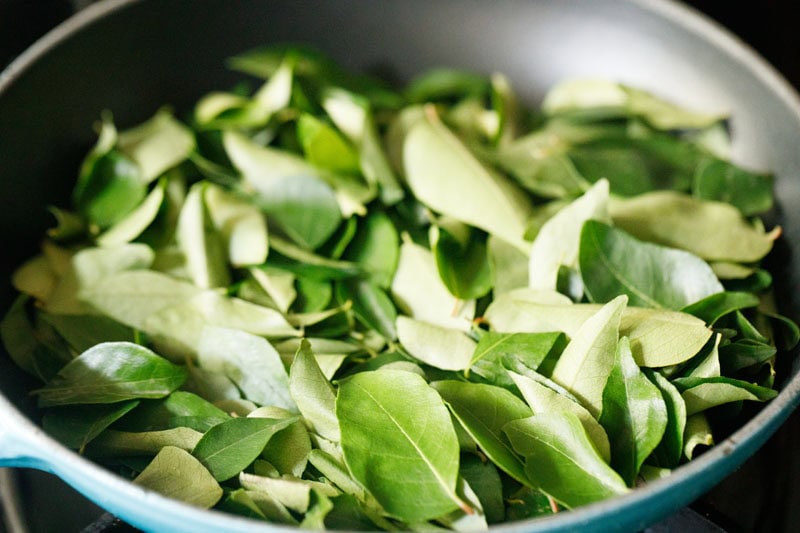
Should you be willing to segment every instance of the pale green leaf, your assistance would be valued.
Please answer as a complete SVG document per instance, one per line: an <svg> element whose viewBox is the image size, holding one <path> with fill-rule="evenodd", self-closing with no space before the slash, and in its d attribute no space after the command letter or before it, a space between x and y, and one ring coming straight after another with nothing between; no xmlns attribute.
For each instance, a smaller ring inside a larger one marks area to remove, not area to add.
<svg viewBox="0 0 800 533"><path fill-rule="evenodd" d="M399 341L410 354L423 363L445 370L463 370L469 367L476 344L463 331L446 328L422 321L416 320L403 316L398 316L396 326Z"/></svg>
<svg viewBox="0 0 800 533"><path fill-rule="evenodd" d="M137 485L150 489L171 498L202 508L212 508L223 495L223 490L203 465L189 453L177 447L171 446L165 446L148 465L132 482Z"/></svg>

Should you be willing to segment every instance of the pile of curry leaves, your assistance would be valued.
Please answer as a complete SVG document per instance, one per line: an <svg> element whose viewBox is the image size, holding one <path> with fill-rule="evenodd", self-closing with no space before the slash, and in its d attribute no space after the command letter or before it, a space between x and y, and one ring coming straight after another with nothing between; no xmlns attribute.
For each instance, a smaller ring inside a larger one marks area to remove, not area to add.
<svg viewBox="0 0 800 533"><path fill-rule="evenodd" d="M70 209L51 208L58 223L47 234L40 253L18 269L12 281L21 294L2 322L2 340L15 363L44 383L34 394L44 411L43 428L66 445L153 490L195 505L304 528L479 530L496 523L544 515L628 492L639 483L666 475L714 440L714 423L737 416L744 403L773 399L776 354L797 344L798 328L774 310L770 274L759 266L781 233L758 219L773 206L772 177L731 164L725 117L687 111L640 90L608 81L570 80L553 88L538 111L521 106L506 78L445 69L425 73L400 90L349 72L309 49L268 48L231 59L231 67L266 82L206 95L184 122L164 108L144 124L118 133L110 115L103 118L97 143L81 166Z"/></svg>

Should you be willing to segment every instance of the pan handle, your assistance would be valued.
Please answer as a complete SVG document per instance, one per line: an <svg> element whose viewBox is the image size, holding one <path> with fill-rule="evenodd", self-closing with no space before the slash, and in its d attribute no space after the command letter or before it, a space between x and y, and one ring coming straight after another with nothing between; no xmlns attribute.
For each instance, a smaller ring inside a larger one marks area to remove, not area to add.
<svg viewBox="0 0 800 533"><path fill-rule="evenodd" d="M52 471L44 449L48 443L43 431L21 415L0 395L0 467L26 467L49 471Z"/></svg>

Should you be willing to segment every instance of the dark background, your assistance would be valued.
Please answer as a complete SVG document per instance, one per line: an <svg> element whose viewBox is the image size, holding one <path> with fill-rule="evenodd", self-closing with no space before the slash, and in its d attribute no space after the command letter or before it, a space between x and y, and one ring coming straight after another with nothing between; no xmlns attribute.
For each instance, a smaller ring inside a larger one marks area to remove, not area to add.
<svg viewBox="0 0 800 533"><path fill-rule="evenodd" d="M768 443L762 451L694 508L726 531L800 531L800 411L797 411ZM686 3L711 17L761 54L796 88L800 90L800 35L796 4L789 0L772 0L732 2L728 0L686 1ZM0 0L0 69L40 36L66 18L77 8L89 4L92 0ZM713 527L706 529L695 524L688 528L674 523L653 531L719 531ZM61 502L54 502L45 498L39 502L45 506L72 504L68 501L74 497L67 494L57 498ZM75 527L62 523L60 528L52 524L41 526L46 530L71 530ZM90 521L96 510L87 510ZM32 506L38 507L35 497ZM4 529L0 519L0 532ZM36 508L32 514L40 514Z"/></svg>

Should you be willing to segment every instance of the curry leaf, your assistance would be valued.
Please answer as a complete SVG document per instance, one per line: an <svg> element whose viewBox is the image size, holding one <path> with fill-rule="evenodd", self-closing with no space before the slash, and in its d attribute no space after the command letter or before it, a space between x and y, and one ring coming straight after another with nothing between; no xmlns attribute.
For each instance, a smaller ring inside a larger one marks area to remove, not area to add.
<svg viewBox="0 0 800 533"><path fill-rule="evenodd" d="M51 409L43 416L43 426L46 432L68 447L75 449L82 453L86 445L112 424L124 416L139 404L138 400L109 404L69 406L69 408Z"/></svg>
<svg viewBox="0 0 800 533"><path fill-rule="evenodd" d="M556 363L551 378L577 396L594 417L598 417L602 409L602 399L605 382L614 367L614 355L617 349L620 319L627 302L626 296L619 296L604 306L581 325Z"/></svg>
<svg viewBox="0 0 800 533"><path fill-rule="evenodd" d="M636 477L643 462L661 441L668 423L667 408L660 391L641 371L632 357L628 339L623 337L618 344L615 364L606 384L603 394L603 408L599 421L608 432L611 443L611 464L629 486L633 486Z"/></svg>
<svg viewBox="0 0 800 533"><path fill-rule="evenodd" d="M65 366L45 387L36 391L41 407L82 403L86 404L111 403L138 398L158 398L166 396L182 384L187 376L184 368L173 364L144 347L126 342L108 342L96 346L84 352Z"/></svg>
<svg viewBox="0 0 800 533"><path fill-rule="evenodd" d="M509 423L515 420L527 418L531 415L530 409L518 398L503 388L482 384L467 383L455 381L439 381L432 385L442 397L459 422L494 464L521 483L528 483L523 463L513 450L510 443L502 430Z"/></svg>
<svg viewBox="0 0 800 533"><path fill-rule="evenodd" d="M529 418L509 422L504 429L516 451L526 458L526 474L533 485L569 508L575 507L624 493L628 490L623 480L599 455L576 416L570 413L537 414Z"/></svg>
<svg viewBox="0 0 800 533"><path fill-rule="evenodd" d="M340 441L340 432L335 410L336 392L320 368L316 360L310 343L304 338L294 357L289 376L289 390L300 412L313 429L322 436L333 441Z"/></svg>
<svg viewBox="0 0 800 533"><path fill-rule="evenodd" d="M466 300L479 298L485 295L492 287L492 278L487 256L485 236L475 234L475 230L466 225L453 220L448 220L443 217L437 224L431 226L430 234L431 248L442 280L452 294L458 298Z"/></svg>
<svg viewBox="0 0 800 533"><path fill-rule="evenodd" d="M407 351L419 361L444 370L463 370L469 367L476 343L461 331L447 328L421 321L412 319L401 315L397 317L397 335L400 342Z"/></svg>
<svg viewBox="0 0 800 533"><path fill-rule="evenodd" d="M621 294L627 294L632 306L673 309L677 310L711 295L725 291L707 263L687 252L638 241L624 232L595 221L588 221L581 232L580 263L581 274L587 294L592 301L604 303Z"/></svg>
<svg viewBox="0 0 800 533"><path fill-rule="evenodd" d="M238 474L259 456L272 436L293 423L297 418L274 419L262 418L234 418L210 428L203 436L192 451L192 455L200 461L219 482L232 478Z"/></svg>
<svg viewBox="0 0 800 533"><path fill-rule="evenodd" d="M698 167L694 176L693 193L696 197L707 200L723 201L737 207L746 216L757 215L769 210L773 205L772 185L772 176L748 171L729 162L718 158L707 158Z"/></svg>
<svg viewBox="0 0 800 533"><path fill-rule="evenodd" d="M205 467L189 453L179 448L171 446L165 446L140 474L134 479L134 483L180 501L202 508L212 508L223 495L223 490Z"/></svg>
<svg viewBox="0 0 800 533"><path fill-rule="evenodd" d="M764 402L773 398L778 394L775 390L739 380L724 377L708 378L689 377L685 378L679 378L673 381L680 391L683 398L686 403L687 416L691 416L710 408L727 403L744 400Z"/></svg>
<svg viewBox="0 0 800 533"><path fill-rule="evenodd" d="M389 513L410 522L416 522L435 518L465 505L456 494L456 484L458 473L458 443L447 410L436 392L418 375L403 371L381 370L355 374L340 384L336 406L341 432L343 453L348 467L356 479L365 486Z"/></svg>

